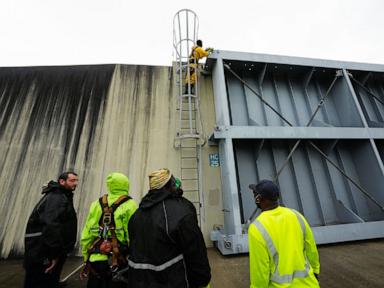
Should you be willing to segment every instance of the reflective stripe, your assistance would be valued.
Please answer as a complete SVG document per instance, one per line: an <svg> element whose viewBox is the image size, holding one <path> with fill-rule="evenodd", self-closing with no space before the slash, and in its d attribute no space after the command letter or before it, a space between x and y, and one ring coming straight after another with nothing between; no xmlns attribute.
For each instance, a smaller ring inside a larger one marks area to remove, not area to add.
<svg viewBox="0 0 384 288"><path fill-rule="evenodd" d="M274 275L271 276L271 280L274 282L281 284L290 283L292 282L294 278L304 278L308 276L309 270L310 269L307 259L305 265L305 270L297 270L295 271L291 274L282 275L278 275L278 273L277 266Z"/></svg>
<svg viewBox="0 0 384 288"><path fill-rule="evenodd" d="M42 235L42 232L38 232L34 233L30 233L25 235L25 238L28 238L40 236Z"/></svg>
<svg viewBox="0 0 384 288"><path fill-rule="evenodd" d="M303 234L304 239L304 243L305 243L306 235L306 227L304 222L300 214L295 210L291 209L291 211L293 211L296 215L299 221ZM304 248L305 250L305 246L304 244Z"/></svg>
<svg viewBox="0 0 384 288"><path fill-rule="evenodd" d="M261 223L257 220L256 219L254 223L262 235L268 247L268 249L274 261L275 265L276 266L274 276L277 272L278 274L278 269L279 257L276 249L273 243L272 239L267 231Z"/></svg>
<svg viewBox="0 0 384 288"><path fill-rule="evenodd" d="M296 270L291 274L279 275L279 269L278 271L279 261L279 257L278 253L270 236L268 232L262 224L262 223L255 219L254 224L257 228L263 237L267 245L269 252L272 257L275 264L275 272L271 275L270 280L279 284L291 283L294 278L304 278L308 276L310 268L305 252L306 229L305 224L302 218L298 212L292 209L291 209L295 214L300 224L303 233L304 243L303 241L304 250L303 250L305 262L305 270Z"/></svg>
<svg viewBox="0 0 384 288"><path fill-rule="evenodd" d="M136 263L131 260L128 259L128 265L133 268L136 269L150 270L158 272L162 271L170 267L178 262L183 259L183 255L181 254L176 257L160 265L156 265L145 263Z"/></svg>
<svg viewBox="0 0 384 288"><path fill-rule="evenodd" d="M187 269L184 258L183 260L184 272L184 276L186 283L186 287L189 288L189 283L187 275Z"/></svg>
<svg viewBox="0 0 384 288"><path fill-rule="evenodd" d="M165 204L164 200L162 203L163 207L164 214L166 227L165 226L167 235L171 241L175 244L176 244L176 240L175 242L174 239L170 236L169 231L168 221L167 218L168 218L167 216L167 212Z"/></svg>

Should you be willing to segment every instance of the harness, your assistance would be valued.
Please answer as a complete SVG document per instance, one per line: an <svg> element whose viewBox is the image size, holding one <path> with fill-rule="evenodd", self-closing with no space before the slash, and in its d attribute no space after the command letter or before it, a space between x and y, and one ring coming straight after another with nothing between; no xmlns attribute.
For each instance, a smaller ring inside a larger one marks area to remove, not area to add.
<svg viewBox="0 0 384 288"><path fill-rule="evenodd" d="M102 214L99 220L99 232L97 237L91 246L88 250L88 257L87 262L89 262L90 255L96 253L107 255L112 255L112 262L111 266L112 270L116 270L119 266L120 263L127 263L121 250L122 246L119 242L116 235L116 229L115 225L114 212L120 205L129 200L133 198L127 195L123 195L118 198L109 208L108 203L108 195L104 195L98 199L102 210ZM110 237L108 233L108 232L110 232Z"/></svg>

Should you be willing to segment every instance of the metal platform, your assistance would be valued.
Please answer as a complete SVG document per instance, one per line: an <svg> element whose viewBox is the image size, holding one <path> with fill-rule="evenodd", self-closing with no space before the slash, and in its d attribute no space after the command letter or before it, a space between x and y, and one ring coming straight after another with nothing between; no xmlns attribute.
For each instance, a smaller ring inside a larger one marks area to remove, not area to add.
<svg viewBox="0 0 384 288"><path fill-rule="evenodd" d="M318 244L384 237L384 128L384 65L356 63L221 51L217 51L207 60L207 65L212 72L217 125L211 138L217 141L220 149L223 199L224 229L212 231L211 237L223 255L248 252L247 226L255 219L255 206L253 196L248 187L249 183L256 183L263 179L275 180L281 188L281 204L299 211L304 214L312 227Z"/></svg>

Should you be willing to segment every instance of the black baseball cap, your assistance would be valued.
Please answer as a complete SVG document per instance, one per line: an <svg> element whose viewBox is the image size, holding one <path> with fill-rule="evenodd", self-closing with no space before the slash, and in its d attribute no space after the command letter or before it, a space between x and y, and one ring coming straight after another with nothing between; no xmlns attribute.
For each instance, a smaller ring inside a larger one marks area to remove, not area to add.
<svg viewBox="0 0 384 288"><path fill-rule="evenodd" d="M268 199L273 201L277 201L280 195L280 191L278 186L273 182L269 180L262 180L257 184L251 184L250 183L249 188L255 192L253 193L260 194L263 198Z"/></svg>

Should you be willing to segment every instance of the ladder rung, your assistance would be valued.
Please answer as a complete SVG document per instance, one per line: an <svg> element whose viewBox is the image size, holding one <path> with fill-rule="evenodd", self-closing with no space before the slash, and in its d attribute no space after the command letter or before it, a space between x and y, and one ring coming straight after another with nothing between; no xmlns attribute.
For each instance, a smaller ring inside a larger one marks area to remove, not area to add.
<svg viewBox="0 0 384 288"><path fill-rule="evenodd" d="M179 94L177 95L179 100L183 101L187 101L184 99L187 99L189 101L190 98L192 102L193 101L194 101L200 97L193 94L183 94L181 95Z"/></svg>
<svg viewBox="0 0 384 288"><path fill-rule="evenodd" d="M199 139L201 137L200 134L184 134L182 135L178 135L177 138L182 139Z"/></svg>
<svg viewBox="0 0 384 288"><path fill-rule="evenodd" d="M188 144L182 143L180 145L181 148L191 148L196 146L198 144L194 144L194 146L189 146ZM194 156L193 158L195 158Z"/></svg>

